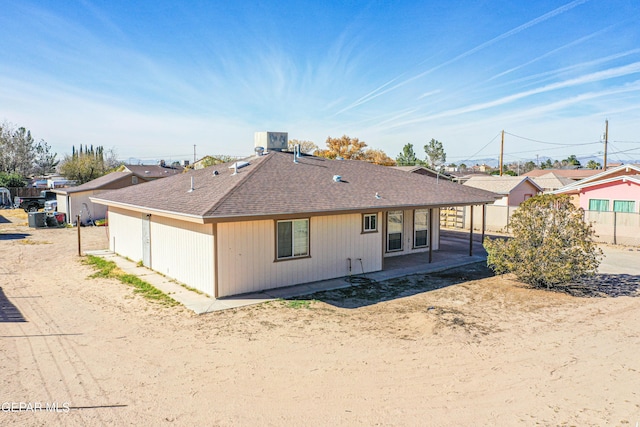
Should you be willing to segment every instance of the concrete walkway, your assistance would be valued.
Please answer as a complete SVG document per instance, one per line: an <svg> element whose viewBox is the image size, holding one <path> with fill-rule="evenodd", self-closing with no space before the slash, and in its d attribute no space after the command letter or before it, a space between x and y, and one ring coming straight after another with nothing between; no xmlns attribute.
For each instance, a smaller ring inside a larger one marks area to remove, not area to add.
<svg viewBox="0 0 640 427"><path fill-rule="evenodd" d="M163 276L145 267L140 267L135 263L106 250L86 251L85 254L100 257L113 262L124 272L137 276L163 292L197 314L218 311L262 303L270 301L352 286L345 277L308 283L236 296L216 299L187 289L174 280ZM376 281L383 281L416 274L423 274L437 272L486 260L486 253L479 242L474 242L474 256L468 256L468 240L444 237L440 241L441 249L433 252L432 264L427 262L428 253L415 254L385 259L385 270L365 274L367 278ZM357 266L354 266L354 273L357 273Z"/></svg>

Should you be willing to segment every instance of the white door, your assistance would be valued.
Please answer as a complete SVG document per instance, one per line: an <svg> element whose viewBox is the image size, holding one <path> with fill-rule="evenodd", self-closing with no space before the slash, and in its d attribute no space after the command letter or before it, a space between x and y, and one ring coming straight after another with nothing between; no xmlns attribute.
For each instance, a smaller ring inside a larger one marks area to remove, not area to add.
<svg viewBox="0 0 640 427"><path fill-rule="evenodd" d="M142 242L143 246L142 250L143 254L143 265L151 269L151 259L150 236L150 214L142 214Z"/></svg>

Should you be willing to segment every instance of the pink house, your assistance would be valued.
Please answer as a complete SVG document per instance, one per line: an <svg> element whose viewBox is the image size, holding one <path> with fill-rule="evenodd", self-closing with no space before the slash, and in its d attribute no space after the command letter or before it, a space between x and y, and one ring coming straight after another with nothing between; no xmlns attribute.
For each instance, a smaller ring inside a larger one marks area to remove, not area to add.
<svg viewBox="0 0 640 427"><path fill-rule="evenodd" d="M573 196L575 203L586 211L619 212L627 212L638 213L640 206L640 167L633 165L621 165L564 187L553 192L557 194L569 194Z"/></svg>

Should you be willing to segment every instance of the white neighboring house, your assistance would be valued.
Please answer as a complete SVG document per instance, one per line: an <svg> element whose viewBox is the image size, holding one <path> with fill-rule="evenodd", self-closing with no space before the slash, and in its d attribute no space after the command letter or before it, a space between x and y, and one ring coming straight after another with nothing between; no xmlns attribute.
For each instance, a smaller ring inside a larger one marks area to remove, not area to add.
<svg viewBox="0 0 640 427"><path fill-rule="evenodd" d="M271 151L240 162L221 164L156 181L91 196L91 201L109 208L109 249L214 297L221 297L381 270L387 257L439 250L439 208L445 206L463 206L493 203L496 194L363 161L335 160Z"/></svg>

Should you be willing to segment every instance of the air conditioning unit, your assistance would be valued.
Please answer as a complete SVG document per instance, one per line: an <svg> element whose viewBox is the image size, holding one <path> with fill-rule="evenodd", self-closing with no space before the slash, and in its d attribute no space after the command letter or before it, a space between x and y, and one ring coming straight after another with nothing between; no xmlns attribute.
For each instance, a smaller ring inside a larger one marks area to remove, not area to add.
<svg viewBox="0 0 640 427"><path fill-rule="evenodd" d="M262 147L266 149L266 151L286 151L288 148L288 132L255 132L254 137L254 147Z"/></svg>

